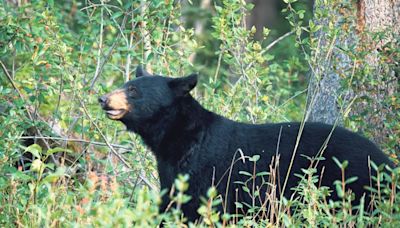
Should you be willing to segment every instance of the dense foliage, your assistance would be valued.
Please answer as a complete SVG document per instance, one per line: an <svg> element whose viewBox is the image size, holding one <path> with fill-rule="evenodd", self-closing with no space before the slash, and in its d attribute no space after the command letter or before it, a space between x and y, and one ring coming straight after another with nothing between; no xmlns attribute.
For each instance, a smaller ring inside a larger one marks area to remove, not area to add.
<svg viewBox="0 0 400 228"><path fill-rule="evenodd" d="M0 220L1 226L32 226L36 227L73 226L156 226L163 220L174 226L184 226L185 219L178 208L189 199L185 194L187 175L177 179L175 192L171 193L172 207L165 213L159 213L157 205L160 200L155 162L151 154L136 135L127 133L121 124L107 120L97 103L98 96L114 89L133 77L136 65L141 64L149 71L164 75L181 76L200 71L201 85L193 94L208 109L235 120L256 123L296 120L302 121L306 112L307 71L319 63L315 53L324 48L312 35L322 29L334 34L338 28L319 25L308 20L311 14L304 5L293 0L284 0L287 5L284 13L290 24L289 32L280 40L270 34L277 34L265 27L262 40L254 39L255 28L246 29L246 15L252 6L241 0L217 0L207 9L199 8L199 1L77 1L66 1L30 1L19 5L3 0L0 7ZM326 202L327 188L318 188L318 177L314 175L315 170L304 170L298 189L303 197L299 199L278 199L274 191L270 191L271 200L268 208L255 208L248 216L240 217L219 214L214 207L221 201L212 187L198 211L203 217L198 226L312 226L363 226L369 224L387 224L395 226L400 224L399 170L394 170L391 176L383 172L373 180L383 184L375 191L377 196L372 210L364 212L362 206L355 211L351 206L351 194L343 191L343 186L351 180L339 180L336 190L344 197L341 202ZM345 76L343 91L362 87L363 83L374 84L373 79L363 77L368 69L361 66L365 52L357 52L356 47L349 47L360 67ZM393 132L383 144L382 149L395 158L398 153L398 111L387 122L387 127ZM343 109L344 124L355 131L362 127L362 114L349 115L350 105ZM387 48L382 61L399 51L397 46ZM396 111L400 106L398 96L386 100ZM203 27L202 33L196 33L195 25ZM373 127L363 129L372 136ZM338 164L345 173L346 164ZM268 173L275 173L272 166ZM371 166L377 169L388 168Z"/></svg>

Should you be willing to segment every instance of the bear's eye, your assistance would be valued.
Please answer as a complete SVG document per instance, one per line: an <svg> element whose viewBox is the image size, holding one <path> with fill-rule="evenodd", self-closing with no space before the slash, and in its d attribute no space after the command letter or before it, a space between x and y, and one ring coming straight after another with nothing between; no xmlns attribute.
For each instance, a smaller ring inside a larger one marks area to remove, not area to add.
<svg viewBox="0 0 400 228"><path fill-rule="evenodd" d="M131 85L130 85L127 90L128 90L128 93L130 97L138 97L138 92L136 87Z"/></svg>

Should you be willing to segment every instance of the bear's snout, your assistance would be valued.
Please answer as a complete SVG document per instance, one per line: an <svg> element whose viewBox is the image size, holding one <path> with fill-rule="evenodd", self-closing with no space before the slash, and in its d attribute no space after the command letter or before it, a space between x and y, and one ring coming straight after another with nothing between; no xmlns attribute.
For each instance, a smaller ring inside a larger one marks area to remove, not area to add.
<svg viewBox="0 0 400 228"><path fill-rule="evenodd" d="M104 108L105 107L107 103L107 99L108 99L106 95L102 95L104 96L100 96L98 99L98 103L99 102L102 108Z"/></svg>
<svg viewBox="0 0 400 228"><path fill-rule="evenodd" d="M131 105L128 101L124 89L120 89L99 97L98 101L101 107L106 113L109 118L114 120L118 120L124 117L124 115L130 111L131 109Z"/></svg>

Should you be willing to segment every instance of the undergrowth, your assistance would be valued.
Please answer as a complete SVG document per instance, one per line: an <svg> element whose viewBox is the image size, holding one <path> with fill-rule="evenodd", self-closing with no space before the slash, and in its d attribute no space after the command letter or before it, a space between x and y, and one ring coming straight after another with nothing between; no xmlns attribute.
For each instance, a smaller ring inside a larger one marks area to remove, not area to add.
<svg viewBox="0 0 400 228"><path fill-rule="evenodd" d="M367 209L362 204L353 209L351 192L345 192L342 187L351 180L338 180L336 190L320 186L315 169L305 169L299 176L301 180L296 190L297 197L286 199L279 195L279 183L275 182L277 164L271 164L270 170L241 173L249 177L249 182L243 184L243 190L256 199L262 194L267 194L262 208L237 202L238 213L244 207L250 208L246 215L227 215L218 210L224 202L223 197L211 186L198 211L202 218L195 224L188 224L179 208L190 199L186 194L188 176L182 175L176 180L173 192L159 191L154 157L137 136L127 133L120 124L107 120L97 103L98 95L111 91L133 77L136 65L143 64L148 71L170 76L182 76L192 72L200 72L201 86L195 90L194 96L207 108L233 120L255 123L302 120L306 112L307 72L318 65L317 53L325 48L313 34L323 29L334 35L337 28L325 27L314 23L310 12L305 11L301 1L288 0L285 14L292 28L282 37L271 37L270 30L264 27L262 40L254 39L255 28L246 29L246 14L253 7L240 0L218 0L206 10L199 8L199 0L183 4L179 1L153 1L25 1L19 5L4 0L0 7L0 226L8 227L154 227L163 222L170 227L273 227L321 226L326 227L400 226L399 168L390 171L388 167L370 167L382 171L370 180L378 185L378 189L370 189L374 194L373 204ZM355 46L349 48L358 67L344 74L343 90L350 89L355 92L366 83L376 83L362 77L367 71L363 64L365 53L359 53ZM345 126L356 131L363 123L361 114L351 116L348 107L342 111ZM398 155L398 136L390 134L381 148L395 159ZM189 25L189 12L196 12L203 17L198 22L205 28L200 36ZM262 178L269 191L261 192L245 187L256 178ZM171 202L166 212L160 212L158 208L162 194L169 194ZM387 120L386 127L394 132L398 131L398 123L395 117ZM337 202L327 201L327 195L337 193L342 198ZM399 106L398 97L387 101L396 111ZM388 47L382 55L396 53L397 47ZM333 7L342 7L337 1L332 1ZM344 173L347 164L338 164ZM276 52L283 50L291 54L283 55ZM366 127L368 135L375 129ZM249 162L257 162L257 158L250 158ZM289 55L288 59L275 57Z"/></svg>

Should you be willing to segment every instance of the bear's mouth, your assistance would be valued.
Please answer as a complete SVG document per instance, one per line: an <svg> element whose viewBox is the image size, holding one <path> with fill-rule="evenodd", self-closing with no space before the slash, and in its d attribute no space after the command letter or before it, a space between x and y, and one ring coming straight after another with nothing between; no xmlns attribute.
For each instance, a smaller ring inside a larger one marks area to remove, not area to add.
<svg viewBox="0 0 400 228"><path fill-rule="evenodd" d="M127 99L125 90L121 89L119 89L111 93L101 96L98 100L102 108L106 113L109 119L116 120L118 120L122 118L131 110L131 106L128 101Z"/></svg>
<svg viewBox="0 0 400 228"><path fill-rule="evenodd" d="M120 119L124 116L127 111L124 109L113 109L111 110L105 110L108 117L111 119L115 120Z"/></svg>

